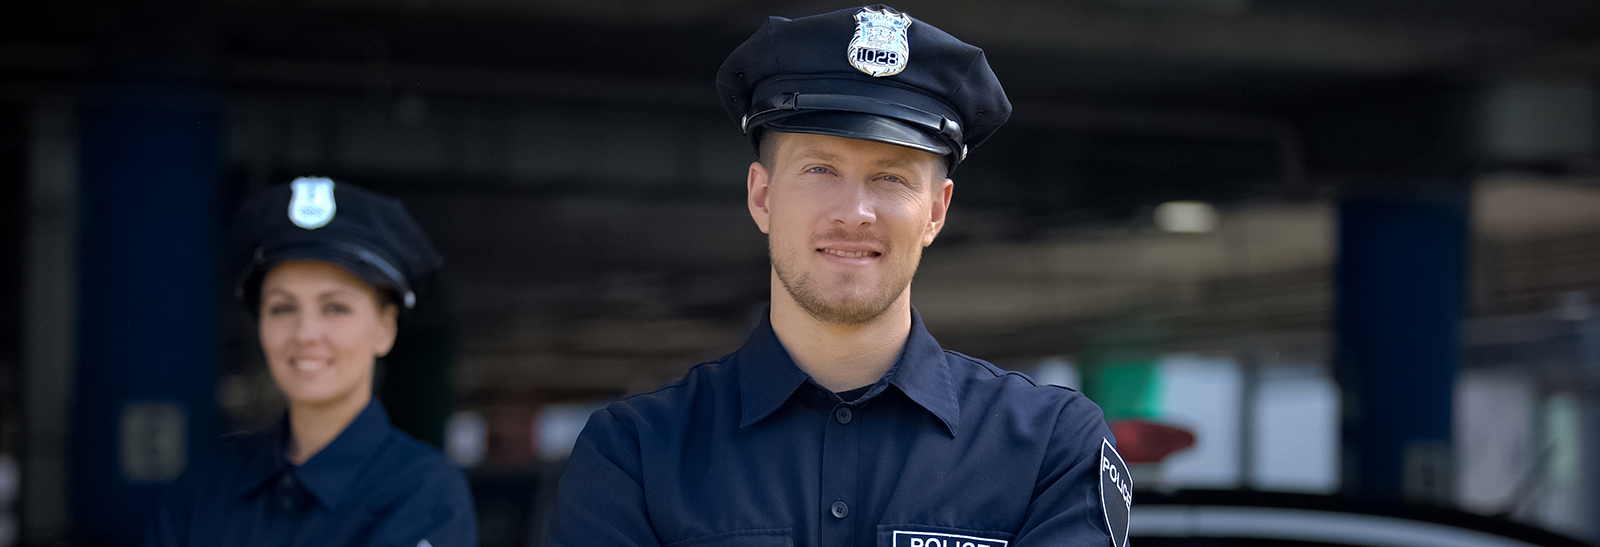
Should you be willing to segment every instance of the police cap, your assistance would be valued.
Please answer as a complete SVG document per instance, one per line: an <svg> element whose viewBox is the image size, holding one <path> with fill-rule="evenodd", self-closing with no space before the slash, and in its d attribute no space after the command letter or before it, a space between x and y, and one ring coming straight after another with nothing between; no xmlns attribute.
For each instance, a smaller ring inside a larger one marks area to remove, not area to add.
<svg viewBox="0 0 1600 547"><path fill-rule="evenodd" d="M402 307L410 309L443 261L427 237L399 200L349 184L318 177L304 177L254 196L242 203L236 219L233 252L235 262L240 264L235 296L251 311L259 304L259 290L265 274L278 264L291 260L319 260L339 265L382 292L391 293Z"/></svg>
<svg viewBox="0 0 1600 547"><path fill-rule="evenodd" d="M939 29L881 4L795 19L772 17L728 57L717 74L716 83L722 104L758 150L764 131L817 134L890 143L949 157L951 170L1008 119L1012 108L981 49L962 42Z"/></svg>

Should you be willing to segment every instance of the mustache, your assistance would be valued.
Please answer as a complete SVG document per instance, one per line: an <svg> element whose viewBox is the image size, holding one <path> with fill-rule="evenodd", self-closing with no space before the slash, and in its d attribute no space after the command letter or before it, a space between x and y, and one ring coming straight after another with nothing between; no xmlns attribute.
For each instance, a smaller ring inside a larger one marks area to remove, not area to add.
<svg viewBox="0 0 1600 547"><path fill-rule="evenodd" d="M813 244L826 242L847 243L854 243L867 242L874 243L887 251L890 247L889 242L873 233L865 230L853 231L840 228L834 228L815 235L809 240Z"/></svg>

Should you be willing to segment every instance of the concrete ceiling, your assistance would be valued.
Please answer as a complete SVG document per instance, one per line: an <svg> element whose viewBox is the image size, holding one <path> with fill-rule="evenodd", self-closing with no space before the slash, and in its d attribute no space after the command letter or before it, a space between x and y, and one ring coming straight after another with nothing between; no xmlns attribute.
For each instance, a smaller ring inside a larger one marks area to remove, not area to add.
<svg viewBox="0 0 1600 547"><path fill-rule="evenodd" d="M724 57L769 15L801 16L851 5L811 1L470 0L158 1L65 0L13 6L0 25L0 101L17 103L75 94L128 71L212 82L232 101L233 173L254 186L293 170L348 173L405 198L450 259L449 283L458 324L458 389L480 400L521 397L530 389L584 393L643 389L736 346L767 293L764 242L719 173L749 160L739 139L703 136L726 130L709 82ZM964 187L948 233L929 251L913 293L945 346L999 360L1024 360L1080 349L1108 331L1146 332L1174 348L1236 347L1239 337L1281 336L1276 344L1319 356L1330 313L1333 216L1325 182L1301 160L1294 112L1396 80L1600 82L1600 3L1577 0L994 0L908 0L895 6L984 48L1018 108L1011 124L962 175L985 183ZM1541 176L1483 182L1473 208L1480 240L1508 249L1485 272L1513 271L1524 277L1479 290L1476 296L1535 310L1555 293L1592 284L1597 190L1587 177L1551 184ZM1207 235L1161 234L1139 221L1142 207L1189 192L1222 202L1223 224ZM671 172L606 159L630 146L651 150ZM1059 151L1077 170L1065 174L1039 150ZM651 138L684 143L687 152L652 145ZM639 129L619 137L617 123Z"/></svg>
<svg viewBox="0 0 1600 547"><path fill-rule="evenodd" d="M1491 78L1583 77L1600 73L1600 4L1569 0L1490 1L1126 0L999 0L995 1L909 0L895 6L988 50L997 71L1018 98L1035 101L1210 105L1247 109L1353 79L1382 78L1426 73ZM799 1L756 3L713 0L646 2L635 0L343 0L324 2L269 2L258 0L183 2L71 0L17 6L0 28L0 70L47 75L88 71L103 61L147 56L188 57L243 85L303 83L313 75L281 70L282 63L367 67L361 79L324 76L321 85L348 83L473 94L505 94L494 79L471 85L473 71L526 80L544 74L620 79L705 88L720 59L769 15L800 16L849 6L835 2ZM407 76L430 69L457 71L470 83ZM647 86L634 91L640 99L661 90Z"/></svg>

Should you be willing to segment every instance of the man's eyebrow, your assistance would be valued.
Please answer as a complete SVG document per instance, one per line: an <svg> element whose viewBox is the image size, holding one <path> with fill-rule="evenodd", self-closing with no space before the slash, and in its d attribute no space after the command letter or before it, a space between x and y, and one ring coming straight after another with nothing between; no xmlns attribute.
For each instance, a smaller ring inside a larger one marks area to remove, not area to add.
<svg viewBox="0 0 1600 547"><path fill-rule="evenodd" d="M905 167L910 165L914 162L904 158L886 158L878 160L874 163L875 166L880 168L893 167Z"/></svg>
<svg viewBox="0 0 1600 547"><path fill-rule="evenodd" d="M796 159L811 159L832 162L840 161L840 156L835 154L813 148L803 148L795 155Z"/></svg>

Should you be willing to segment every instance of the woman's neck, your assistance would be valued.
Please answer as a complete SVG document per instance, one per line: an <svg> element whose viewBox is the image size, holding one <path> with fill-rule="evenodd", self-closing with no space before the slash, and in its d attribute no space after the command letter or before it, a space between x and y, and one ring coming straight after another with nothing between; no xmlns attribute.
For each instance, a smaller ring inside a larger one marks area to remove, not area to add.
<svg viewBox="0 0 1600 547"><path fill-rule="evenodd" d="M291 464L300 465L312 458L335 439L366 407L372 398L370 386L337 401L321 404L300 403L290 402L289 409L290 442L287 456Z"/></svg>

